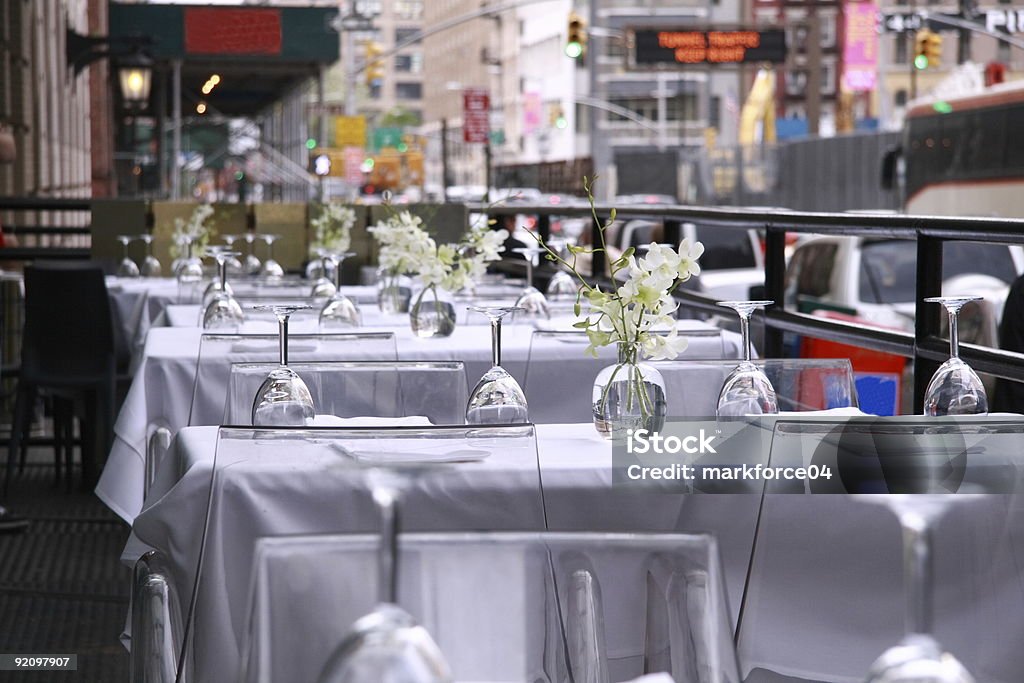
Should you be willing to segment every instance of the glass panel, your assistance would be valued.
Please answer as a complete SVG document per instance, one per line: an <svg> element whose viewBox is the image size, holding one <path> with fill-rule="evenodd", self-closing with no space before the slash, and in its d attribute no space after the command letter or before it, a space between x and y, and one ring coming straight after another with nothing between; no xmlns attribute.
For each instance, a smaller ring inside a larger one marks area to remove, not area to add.
<svg viewBox="0 0 1024 683"><path fill-rule="evenodd" d="M670 672L676 681L734 683L739 680L715 539L708 535L534 534L404 534L400 540L399 604L427 629L459 681L630 680L645 673ZM248 615L242 681L316 680L331 652L341 643L353 621L374 608L377 539L373 536L310 536L259 540Z"/></svg>
<svg viewBox="0 0 1024 683"><path fill-rule="evenodd" d="M389 418L421 417L436 425L460 425L464 423L465 408L468 399L467 380L462 362L374 361L289 362L289 367L301 377L310 391L317 415L344 418L370 417ZM229 385L223 425L250 425L254 398L267 374L278 366L272 363L242 363L231 365Z"/></svg>
<svg viewBox="0 0 1024 683"><path fill-rule="evenodd" d="M524 391L531 406L531 419L536 423L577 423L593 421L592 387L601 370L617 362L617 350L613 344L598 349L598 359L583 354L589 342L585 331L535 330L532 337L528 356ZM688 358L723 358L727 353L723 332L715 329L684 329L679 330L679 335L688 337L690 342L685 354ZM553 380L550 370L552 360L564 360L563 366L571 380L559 382ZM671 415L673 409L670 403L669 410Z"/></svg>
<svg viewBox="0 0 1024 683"><path fill-rule="evenodd" d="M980 681L1016 681L1024 661L1019 605L1024 596L1019 568L1024 557L1024 508L1015 492L1021 485L1024 423L991 416L953 419L909 417L777 421L771 448L772 466L832 464L834 477L801 487L813 493L838 492L834 495L765 495L738 630L738 648L745 681L803 680L832 682L862 680L874 660L903 637L904 593L900 526L892 510L883 505L870 505L841 492L845 489L864 493L909 492L906 464L914 475L928 474L937 491L958 491L957 495L903 496L911 503L943 499L950 507L933 525L933 634ZM789 492L777 483L768 492Z"/></svg>
<svg viewBox="0 0 1024 683"><path fill-rule="evenodd" d="M768 359L754 361L765 373L776 392L780 411L813 411L858 406L855 380L849 359ZM684 360L680 361L661 361L649 363L662 374L665 381L669 417L709 417L715 415L718 395L724 381L737 365L735 360Z"/></svg>
<svg viewBox="0 0 1024 683"><path fill-rule="evenodd" d="M409 531L470 530L541 530L545 527L535 432L532 425L485 427L271 428L219 428L215 445L208 440L177 451L175 467L185 474L148 515L144 541L165 554L180 597L189 604L183 654L184 680L237 681L257 542L260 537L302 534L370 533L378 530L378 513L371 494L374 483L387 478L399 492L402 527ZM320 586L306 582L304 592L316 602ZM303 575L295 574L292 579L302 586ZM358 587L361 597L373 594Z"/></svg>
<svg viewBox="0 0 1024 683"><path fill-rule="evenodd" d="M262 334L205 334L201 336L189 421L189 425L218 425L224 415L231 364L249 362L276 362L279 357L278 335ZM397 360L397 349L394 332L368 332L315 335L289 335L288 351L289 359L294 361L335 360Z"/></svg>

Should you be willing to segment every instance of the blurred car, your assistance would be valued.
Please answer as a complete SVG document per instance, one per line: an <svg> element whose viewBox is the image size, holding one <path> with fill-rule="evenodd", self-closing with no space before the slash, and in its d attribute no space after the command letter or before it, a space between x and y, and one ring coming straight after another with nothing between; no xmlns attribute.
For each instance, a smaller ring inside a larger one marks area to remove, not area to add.
<svg viewBox="0 0 1024 683"><path fill-rule="evenodd" d="M702 226L692 223L683 223L682 228L682 238L701 242L704 246L704 252L699 261L701 268L699 279L701 292L721 300L740 300L750 298L750 288L764 284L764 261L757 233L753 230L738 230L713 226ZM663 240L663 230L661 222L646 220L623 221L620 226L612 226L606 236L611 242L609 250L612 259L630 246L637 248L639 257L643 255L643 246Z"/></svg>
<svg viewBox="0 0 1024 683"><path fill-rule="evenodd" d="M913 240L879 239L844 236L816 236L798 244L788 264L785 279L786 306L804 312L830 310L854 316L859 320L880 326L912 331L914 320L917 271L916 267L917 247ZM976 294L984 297L990 312L986 330L978 330L976 339L981 343L994 338L1009 286L1024 269L1024 250L1021 246L965 242L946 243L943 258L943 294ZM966 341L973 337L963 332L960 336Z"/></svg>

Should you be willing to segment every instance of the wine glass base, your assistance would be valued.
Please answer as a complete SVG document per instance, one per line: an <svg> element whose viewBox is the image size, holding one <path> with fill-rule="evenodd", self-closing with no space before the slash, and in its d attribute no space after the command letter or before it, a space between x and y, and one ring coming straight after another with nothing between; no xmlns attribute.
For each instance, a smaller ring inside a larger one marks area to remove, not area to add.
<svg viewBox="0 0 1024 683"><path fill-rule="evenodd" d="M945 652L933 637L923 634L912 634L905 637L899 644L888 649L874 662L869 670L865 683L975 683L974 679L966 669L952 654Z"/></svg>

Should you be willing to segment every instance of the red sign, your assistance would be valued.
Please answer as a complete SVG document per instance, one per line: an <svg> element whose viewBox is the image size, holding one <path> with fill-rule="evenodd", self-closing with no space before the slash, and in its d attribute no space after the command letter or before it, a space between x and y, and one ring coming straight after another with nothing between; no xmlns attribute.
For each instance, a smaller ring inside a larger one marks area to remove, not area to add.
<svg viewBox="0 0 1024 683"><path fill-rule="evenodd" d="M468 88L463 90L463 134L464 142L471 143L487 143L489 134L489 95L486 89L480 88Z"/></svg>
<svg viewBox="0 0 1024 683"><path fill-rule="evenodd" d="M185 9L185 49L187 54L277 55L281 53L282 40L281 15L279 9L190 7Z"/></svg>

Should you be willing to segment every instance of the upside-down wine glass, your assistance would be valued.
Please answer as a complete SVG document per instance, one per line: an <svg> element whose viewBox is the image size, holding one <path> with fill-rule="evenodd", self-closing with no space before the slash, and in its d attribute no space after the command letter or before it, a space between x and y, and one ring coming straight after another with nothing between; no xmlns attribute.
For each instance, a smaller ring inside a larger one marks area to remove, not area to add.
<svg viewBox="0 0 1024 683"><path fill-rule="evenodd" d="M370 469L369 475L373 498L380 521L380 539L378 551L378 603L372 611L354 622L345 638L330 656L318 679L318 683L450 683L453 675L442 653L426 629L416 623L412 616L397 605L399 514L399 502L401 479L409 464L400 470L379 468Z"/></svg>
<svg viewBox="0 0 1024 683"><path fill-rule="evenodd" d="M244 239L244 235L230 234L224 235L222 238L228 251L235 251L234 246L235 242L240 239ZM227 262L227 265L229 272L238 273L243 273L243 267L241 262L236 255Z"/></svg>
<svg viewBox="0 0 1024 683"><path fill-rule="evenodd" d="M245 257L244 264L244 272L249 275L259 275L261 268L261 262L254 252L254 247L255 235L251 232L247 232L242 236L248 247L248 252Z"/></svg>
<svg viewBox="0 0 1024 683"><path fill-rule="evenodd" d="M238 256L240 253L225 250L216 250L214 257L217 262L220 286L206 305L203 314L202 325L203 329L238 329L244 321L244 314L227 283L227 265L232 258Z"/></svg>
<svg viewBox="0 0 1024 683"><path fill-rule="evenodd" d="M470 424L495 424L524 423L529 421L527 400L523 391L518 383L501 365L501 322L503 317L509 314L521 311L519 307L471 307L467 310L482 313L490 319L492 347L492 368L483 375L471 393L467 404L466 421Z"/></svg>
<svg viewBox="0 0 1024 683"><path fill-rule="evenodd" d="M267 247L267 257L262 265L261 275L264 280L268 282L279 282L284 276L284 271L282 267L273 257L273 243L280 238L280 235L274 234L265 234L261 236Z"/></svg>
<svg viewBox="0 0 1024 683"><path fill-rule="evenodd" d="M213 277L204 291L202 301L202 308L205 309L215 296L222 292L229 294L233 294L232 288L227 284L226 277L221 277L218 270L218 274ZM205 250L204 256L212 258L220 265L218 254L228 251L227 247L223 245L208 245Z"/></svg>
<svg viewBox="0 0 1024 683"><path fill-rule="evenodd" d="M579 284L573 276L563 268L559 266L554 274L549 281L546 293L547 298L553 300L575 298L578 292ZM570 243L568 239L552 239L547 242L549 247L551 247L555 252L560 253L567 249Z"/></svg>
<svg viewBox="0 0 1024 683"><path fill-rule="evenodd" d="M355 252L338 252L329 254L327 258L332 264L334 271L334 292L325 303L319 315L319 325L321 329L344 327L357 328L361 326L362 322L361 313L357 304L341 292L341 282L342 264L344 259L355 255Z"/></svg>
<svg viewBox="0 0 1024 683"><path fill-rule="evenodd" d="M515 307L523 309L523 314L529 317L551 318L546 296L533 286L533 272L535 259L542 253L546 253L545 249L539 246L517 248L512 251L523 255L527 265L527 286L517 299Z"/></svg>
<svg viewBox="0 0 1024 683"><path fill-rule="evenodd" d="M320 272L320 276L315 282L311 291L311 298L321 298L334 296L336 289L335 283L330 279L328 266L330 251L324 248L318 248L316 251L321 263Z"/></svg>
<svg viewBox="0 0 1024 683"><path fill-rule="evenodd" d="M178 285L178 299L180 303L193 303L199 300L199 285L203 276L203 270L201 261L193 255L193 238L187 234L179 236L178 241L186 256L181 261L175 273Z"/></svg>
<svg viewBox="0 0 1024 683"><path fill-rule="evenodd" d="M942 304L946 309L949 319L950 358L941 365L932 377L927 388L924 401L924 414L930 416L988 414L988 402L985 389L980 379L973 369L959 357L958 322L959 311L966 303L980 300L984 297L967 295L965 296L945 296L924 298L925 302Z"/></svg>
<svg viewBox="0 0 1024 683"><path fill-rule="evenodd" d="M899 644L889 648L876 659L869 670L865 683L974 683L974 678L952 654L945 651L932 634L932 576L931 527L956 496L941 494L877 494L854 496L861 501L885 504L897 515L902 530L903 548L906 635Z"/></svg>
<svg viewBox="0 0 1024 683"><path fill-rule="evenodd" d="M116 239L122 244L122 258L117 271L117 276L125 278L136 278L140 276L140 271L138 265L129 257L128 250L128 246L134 237L126 235L118 235Z"/></svg>
<svg viewBox="0 0 1024 683"><path fill-rule="evenodd" d="M306 384L297 373L288 367L288 324L290 315L296 311L313 308L308 304L299 304L258 304L253 306L253 310L271 310L276 316L279 323L279 367L270 372L260 387L254 399L252 411L252 422L254 426L305 426L315 415L313 400Z"/></svg>
<svg viewBox="0 0 1024 683"><path fill-rule="evenodd" d="M153 239L153 235L149 234L143 234L138 237L145 243L145 250L146 254L140 270L142 277L153 278L160 277L162 269L160 262L153 254L152 247Z"/></svg>
<svg viewBox="0 0 1024 683"><path fill-rule="evenodd" d="M727 377L721 389L717 405L717 417L738 417L747 415L774 414L779 413L776 392L764 372L751 361L751 346L749 328L750 316L754 310L773 304L773 301L762 300L758 301L719 301L718 305L733 309L739 315L742 344L743 360Z"/></svg>

